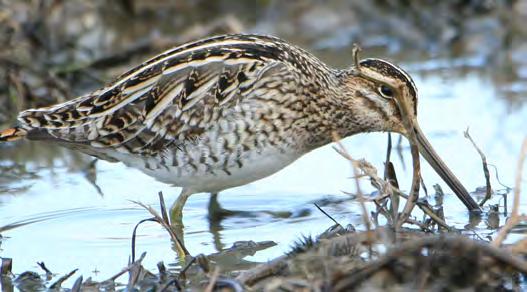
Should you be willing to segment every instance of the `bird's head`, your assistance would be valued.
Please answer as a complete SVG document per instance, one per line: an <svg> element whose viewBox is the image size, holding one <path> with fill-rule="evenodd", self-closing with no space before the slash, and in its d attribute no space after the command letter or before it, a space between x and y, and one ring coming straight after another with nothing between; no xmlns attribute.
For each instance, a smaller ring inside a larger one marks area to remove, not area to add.
<svg viewBox="0 0 527 292"><path fill-rule="evenodd" d="M370 132L383 131L400 133L406 136L407 132L407 128L404 124L405 118L416 121L417 109L417 88L409 74L399 67L385 60L374 58L368 58L360 61L356 60L354 66L346 71L344 82L346 95L342 98L350 103L346 105L354 110L354 123L353 127L360 132ZM354 58L357 56L355 51Z"/></svg>
<svg viewBox="0 0 527 292"><path fill-rule="evenodd" d="M406 137L415 139L420 153L443 179L470 209L479 209L464 187L449 169L432 147L420 129L417 119L417 104L418 98L416 86L409 74L399 67L389 62L379 59L371 58L358 61L358 48L354 48L354 65L348 71L347 86L353 95L351 106L359 110L354 113L354 126L362 132L375 131L383 131L400 133Z"/></svg>
<svg viewBox="0 0 527 292"><path fill-rule="evenodd" d="M360 94L371 102L371 110L381 111L381 115L387 121L380 130L395 132L405 134L407 129L404 125L403 115L415 120L417 113L417 88L411 77L401 68L382 59L370 58L359 61L358 68L359 77L369 85L367 90L362 91ZM408 106L402 110L401 100Z"/></svg>

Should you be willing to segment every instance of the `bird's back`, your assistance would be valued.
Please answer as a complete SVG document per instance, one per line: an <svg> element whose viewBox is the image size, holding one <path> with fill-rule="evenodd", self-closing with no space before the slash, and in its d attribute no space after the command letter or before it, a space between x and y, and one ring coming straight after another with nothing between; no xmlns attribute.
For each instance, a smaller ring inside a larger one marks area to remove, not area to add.
<svg viewBox="0 0 527 292"><path fill-rule="evenodd" d="M296 121L300 121L307 114L305 104L299 103L299 97L307 95L306 90L315 92L328 85L319 84L330 81L319 76L330 76L332 71L310 54L277 38L255 35L225 35L183 45L167 51L126 72L104 88L64 103L44 108L32 109L21 112L18 117L19 125L0 134L0 140L11 140L24 136L36 140L51 140L103 159L141 165L143 169L175 167L185 173L222 170L228 174L234 167L243 168L244 160L255 153L262 153L270 149L282 154L301 138L291 136ZM302 149L291 156L301 155ZM268 170L277 171L274 166Z"/></svg>

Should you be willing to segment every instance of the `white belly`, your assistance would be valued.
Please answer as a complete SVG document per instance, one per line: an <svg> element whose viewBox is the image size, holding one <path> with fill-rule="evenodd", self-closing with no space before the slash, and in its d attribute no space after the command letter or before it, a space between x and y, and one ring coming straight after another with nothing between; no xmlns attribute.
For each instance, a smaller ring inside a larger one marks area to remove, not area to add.
<svg viewBox="0 0 527 292"><path fill-rule="evenodd" d="M228 188L239 186L255 181L268 176L280 170L300 157L300 155L287 154L274 151L266 151L269 153L257 153L250 155L253 156L245 162L241 168L237 166L228 169L230 174L222 170L211 173L205 173L197 175L192 175L177 177L171 177L173 184L191 189L195 192L218 192Z"/></svg>
<svg viewBox="0 0 527 292"><path fill-rule="evenodd" d="M235 163L230 163L228 168L224 169L224 164L219 162L211 167L206 167L202 165L198 165L198 169L186 164L176 166L159 164L159 158L120 157L119 159L127 165L138 169L162 182L189 189L191 193L208 192L213 193L252 182L268 176L280 170L300 157L304 153L290 152L282 152L272 148L257 152L248 152L243 154L243 162L241 167ZM168 156L163 159L170 162L172 157Z"/></svg>

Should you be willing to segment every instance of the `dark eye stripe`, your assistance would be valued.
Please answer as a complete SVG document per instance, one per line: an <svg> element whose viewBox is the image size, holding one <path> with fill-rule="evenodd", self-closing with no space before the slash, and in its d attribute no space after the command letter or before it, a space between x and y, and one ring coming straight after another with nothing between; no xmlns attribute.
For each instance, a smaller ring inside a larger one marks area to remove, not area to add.
<svg viewBox="0 0 527 292"><path fill-rule="evenodd" d="M409 92L413 99L415 112L417 112L417 89L413 81L409 75L404 70L397 66L386 61L379 59L372 58L370 59L366 59L361 61L359 65L364 67L371 68L380 73L384 75L389 75L394 77L402 81L406 84L409 89Z"/></svg>

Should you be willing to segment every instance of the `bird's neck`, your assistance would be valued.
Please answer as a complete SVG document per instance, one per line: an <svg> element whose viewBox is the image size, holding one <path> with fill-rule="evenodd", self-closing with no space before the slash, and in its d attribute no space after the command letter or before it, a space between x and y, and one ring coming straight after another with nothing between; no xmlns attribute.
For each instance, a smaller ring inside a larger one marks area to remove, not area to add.
<svg viewBox="0 0 527 292"><path fill-rule="evenodd" d="M307 102L305 105L303 120L299 121L302 125L303 133L306 138L304 142L310 150L314 149L332 142L336 136L343 138L362 132L369 132L369 121L361 117L363 110L360 104L356 99L357 92L353 88L349 88L342 79L347 78L341 71L335 71L334 79L336 82L330 86L323 87L309 93L309 98L305 99Z"/></svg>

